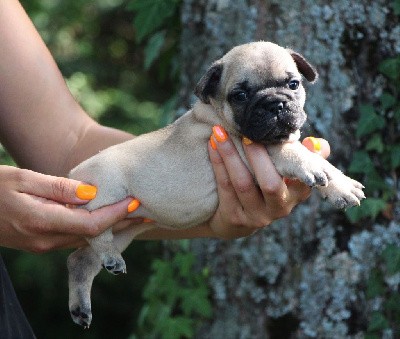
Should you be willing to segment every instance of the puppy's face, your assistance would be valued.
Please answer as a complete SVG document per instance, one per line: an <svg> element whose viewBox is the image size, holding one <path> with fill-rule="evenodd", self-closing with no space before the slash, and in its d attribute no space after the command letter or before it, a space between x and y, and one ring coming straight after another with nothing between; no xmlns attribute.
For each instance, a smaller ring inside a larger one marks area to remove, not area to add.
<svg viewBox="0 0 400 339"><path fill-rule="evenodd" d="M229 129L256 142L267 144L273 144L285 141L303 125L306 119L306 115L303 109L305 101L305 92L302 83L302 75L309 81L314 82L317 77L317 72L301 55L269 42L257 42L235 47L222 58L215 62L199 82L196 88L196 94L203 102L211 104L226 123Z"/></svg>

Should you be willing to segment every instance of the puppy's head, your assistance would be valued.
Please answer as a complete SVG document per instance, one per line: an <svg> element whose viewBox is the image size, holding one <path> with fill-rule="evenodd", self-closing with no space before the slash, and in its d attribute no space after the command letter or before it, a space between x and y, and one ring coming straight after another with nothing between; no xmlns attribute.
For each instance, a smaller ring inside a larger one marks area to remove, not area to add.
<svg viewBox="0 0 400 339"><path fill-rule="evenodd" d="M283 142L289 138L291 134L296 133L306 120L306 115L303 109L305 101L305 91L302 85L302 76L310 82L314 82L318 76L317 72L303 56L290 50L269 42L256 42L234 47L227 54L212 65L196 86L195 93L204 103L212 105L221 116L229 130L257 142L265 144L273 144Z"/></svg>

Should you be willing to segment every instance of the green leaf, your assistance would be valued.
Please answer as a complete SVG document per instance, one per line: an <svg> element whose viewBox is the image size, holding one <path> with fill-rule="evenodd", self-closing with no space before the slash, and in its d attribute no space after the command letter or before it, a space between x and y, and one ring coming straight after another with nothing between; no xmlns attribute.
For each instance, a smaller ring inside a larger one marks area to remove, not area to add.
<svg viewBox="0 0 400 339"><path fill-rule="evenodd" d="M167 19L173 16L180 2L176 0L136 0L130 4L129 8L135 11L136 15L134 20L134 24L136 31L136 38L138 42L141 42L144 38L158 29L167 21Z"/></svg>
<svg viewBox="0 0 400 339"><path fill-rule="evenodd" d="M391 244L386 247L382 253L382 256L385 261L386 266L388 274L392 275L397 273L400 272L400 248L395 245Z"/></svg>
<svg viewBox="0 0 400 339"><path fill-rule="evenodd" d="M357 125L356 136L359 138L381 129L385 126L385 119L377 114L374 109L372 105L362 105L360 108L360 117Z"/></svg>
<svg viewBox="0 0 400 339"><path fill-rule="evenodd" d="M375 218L382 210L386 208L387 203L383 199L375 198L367 198L362 201L360 206L356 206L346 209L345 213L349 220L353 223L365 218Z"/></svg>
<svg viewBox="0 0 400 339"><path fill-rule="evenodd" d="M378 312L373 312L371 316L370 322L369 322L368 326L367 331L376 331L383 330L389 327L389 323L388 321L382 313Z"/></svg>
<svg viewBox="0 0 400 339"><path fill-rule="evenodd" d="M203 317L207 318L211 317L212 313L212 307L210 302L208 298L208 291L205 286L201 287L201 286L195 289L186 289L182 295L182 307L183 313L187 316L199 315Z"/></svg>
<svg viewBox="0 0 400 339"><path fill-rule="evenodd" d="M399 122L400 120L400 106L397 106L394 110L394 117L397 122Z"/></svg>
<svg viewBox="0 0 400 339"><path fill-rule="evenodd" d="M383 295L385 291L384 280L383 275L381 271L377 269L372 269L367 283L367 288L366 295L369 299L377 297Z"/></svg>
<svg viewBox="0 0 400 339"><path fill-rule="evenodd" d="M147 44L144 50L144 54L145 58L144 62L144 66L146 70L150 68L154 61L159 57L160 53L165 41L166 32L165 30L156 33L149 39Z"/></svg>
<svg viewBox="0 0 400 339"><path fill-rule="evenodd" d="M194 333L193 328L193 320L188 318L182 317L167 318L165 322L164 322L160 338L171 339L192 338Z"/></svg>
<svg viewBox="0 0 400 339"><path fill-rule="evenodd" d="M367 333L364 335L364 339L381 339L381 336L379 334L373 333Z"/></svg>
<svg viewBox="0 0 400 339"><path fill-rule="evenodd" d="M370 140L368 142L365 147L366 150L369 151L375 151L379 153L382 153L384 150L384 145L381 136L378 134L374 134Z"/></svg>
<svg viewBox="0 0 400 339"><path fill-rule="evenodd" d="M375 170L374 165L368 153L364 151L358 151L354 153L352 161L349 167L349 171L353 173L370 173Z"/></svg>
<svg viewBox="0 0 400 339"><path fill-rule="evenodd" d="M391 311L400 312L400 294L397 292L395 292L390 295L390 296L384 303L384 309L387 310Z"/></svg>
<svg viewBox="0 0 400 339"><path fill-rule="evenodd" d="M400 0L394 0L393 3L394 12L396 15L400 15Z"/></svg>
<svg viewBox="0 0 400 339"><path fill-rule="evenodd" d="M392 108L395 104L396 102L396 98L392 95L386 92L383 92L380 99L381 100L382 108L386 110L387 109Z"/></svg>
<svg viewBox="0 0 400 339"><path fill-rule="evenodd" d="M391 146L390 150L391 156L391 165L392 169L395 169L400 166L400 144L396 144L396 145Z"/></svg>
<svg viewBox="0 0 400 339"><path fill-rule="evenodd" d="M369 192L373 192L377 190L379 190L388 191L390 188L386 182L379 174L375 169L369 171L366 176L366 178L364 184L366 187L366 191Z"/></svg>
<svg viewBox="0 0 400 339"><path fill-rule="evenodd" d="M174 264L179 271L179 275L184 278L190 278L190 277L193 273L192 269L195 259L194 255L191 253L179 253L175 256L174 260Z"/></svg>
<svg viewBox="0 0 400 339"><path fill-rule="evenodd" d="M379 64L378 69L379 71L387 77L392 80L396 80L400 78L400 57L396 57L394 58L390 58L385 60Z"/></svg>

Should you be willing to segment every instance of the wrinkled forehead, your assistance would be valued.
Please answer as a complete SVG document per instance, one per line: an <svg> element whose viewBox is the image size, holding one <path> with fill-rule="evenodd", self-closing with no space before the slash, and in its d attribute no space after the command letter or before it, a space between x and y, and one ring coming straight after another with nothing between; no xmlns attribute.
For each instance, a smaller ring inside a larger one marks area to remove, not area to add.
<svg viewBox="0 0 400 339"><path fill-rule="evenodd" d="M293 59L287 50L279 46L272 44L266 43L264 44L251 44L232 49L222 60L224 63L224 69L223 76L225 79L226 88L229 89L235 86L235 84L246 81L255 86L272 86L276 83L284 81L295 76L301 76Z"/></svg>

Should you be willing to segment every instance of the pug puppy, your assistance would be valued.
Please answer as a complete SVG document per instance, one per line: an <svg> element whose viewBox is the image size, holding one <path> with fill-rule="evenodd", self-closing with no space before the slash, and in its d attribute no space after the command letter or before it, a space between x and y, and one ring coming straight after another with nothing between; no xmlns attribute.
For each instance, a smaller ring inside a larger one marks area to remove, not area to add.
<svg viewBox="0 0 400 339"><path fill-rule="evenodd" d="M170 125L160 130L139 136L130 141L111 147L83 162L71 171L70 177L96 186L98 190L96 198L83 207L92 210L115 203L129 196L137 198L141 203L140 207L129 215L153 219L153 223L137 225L113 237L111 229L97 237L87 240L90 246L76 250L68 259L70 296L69 307L74 322L88 328L92 319L90 297L91 286L94 278L103 266L113 274L127 272L121 253L139 233L155 227L188 228L207 221L214 213L218 205L218 197L214 175L208 154L207 145L213 125L223 126L236 146L243 160L247 164L241 141L244 136L265 146L278 172L284 177L295 178L319 190L322 196L341 209L359 204L364 197L361 184L346 176L320 156L309 151L297 141L300 135L299 130L307 119L303 108L306 96L301 77L311 82L316 81L318 74L312 65L300 54L270 42L254 42L235 47L212 65L196 86L195 93L199 99L187 113Z"/></svg>

